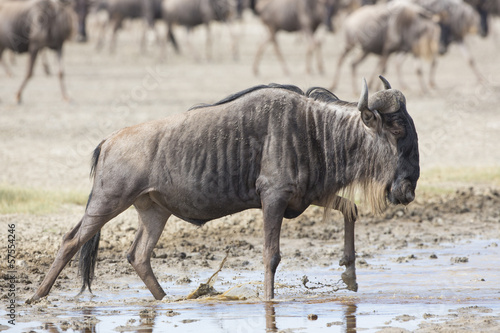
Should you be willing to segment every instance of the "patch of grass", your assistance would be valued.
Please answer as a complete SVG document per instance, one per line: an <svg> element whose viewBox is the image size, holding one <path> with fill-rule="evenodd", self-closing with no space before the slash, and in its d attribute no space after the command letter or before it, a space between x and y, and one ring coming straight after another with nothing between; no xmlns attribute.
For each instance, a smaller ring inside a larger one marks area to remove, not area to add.
<svg viewBox="0 0 500 333"><path fill-rule="evenodd" d="M422 171L418 186L418 191L421 191L427 194L443 194L454 193L458 188L471 187L487 187L500 188L500 167L490 166L484 167L467 167L445 168L433 168Z"/></svg>
<svg viewBox="0 0 500 333"><path fill-rule="evenodd" d="M44 190L18 187L7 185L0 185L0 214L22 213L37 214L45 214L54 212L60 209L61 205L68 204L85 205L88 198L88 194L76 191L66 191Z"/></svg>

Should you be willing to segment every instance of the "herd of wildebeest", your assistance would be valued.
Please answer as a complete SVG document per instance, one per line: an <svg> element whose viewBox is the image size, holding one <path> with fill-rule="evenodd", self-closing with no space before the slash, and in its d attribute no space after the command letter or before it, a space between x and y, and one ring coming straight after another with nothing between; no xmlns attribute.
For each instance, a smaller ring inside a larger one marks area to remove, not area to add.
<svg viewBox="0 0 500 333"><path fill-rule="evenodd" d="M405 96L380 75L384 89L369 95L369 85L364 81L358 103L341 101L329 89L312 88L305 92L294 86L276 84L256 86L230 96L214 104L197 106L185 113L119 130L102 140L94 151L92 165L93 187L83 216L79 223L63 237L63 242L49 271L30 301L35 301L48 294L61 271L76 253L80 250L79 264L83 281L82 291L91 286L102 227L133 204L139 214L139 225L127 259L156 299L163 299L165 292L153 273L150 261L152 252L169 217L173 215L199 226L211 220L252 208L262 208L264 225L264 287L266 300L274 299L274 278L280 259L279 238L283 218L296 218L312 204L340 211L344 217L344 253L339 265L347 266L342 278L348 289L356 291L354 232L357 210L353 200L355 191L361 190L374 211L381 212L388 203L406 205L413 201L420 171L417 131L407 110ZM344 49L339 59L331 90L338 84L338 73L347 54L356 46L362 51L352 64L353 89L356 90L356 66L370 53L381 57L373 73L384 73L388 57L395 53L402 56L410 54L420 60L429 60L431 65L430 85L434 84L434 72L437 56L445 54L450 43L459 43L464 48L467 62L479 80L484 81L464 43L464 37L473 33L488 34L488 23L500 10L500 0L396 0L374 4L353 0L95 0L0 0L0 54L6 49L30 54L29 68L16 97L19 103L24 86L32 74L35 58L45 47L55 50L61 62L63 45L77 26L78 41L87 41L86 18L100 11L107 12L108 22L99 29L112 28L111 50L117 49L116 34L125 19L143 19L145 28L154 29L156 20L164 20L167 28L164 36L158 36L158 45L178 47L174 26L194 27L216 21L229 24L241 18L243 10L251 10L259 16L269 33L256 49L253 70L257 74L266 44L272 44L286 74L289 68L276 40L277 31L299 31L305 34L307 71L312 71L312 57L316 55L319 72L323 70L320 41L314 35L321 23L332 31L336 17L348 13L338 30L346 35ZM61 65L59 75L63 97L67 99ZM100 47L105 44L102 30L98 33L96 44ZM428 89L419 66L418 72L423 90ZM368 81L374 84L375 75Z"/></svg>
<svg viewBox="0 0 500 333"><path fill-rule="evenodd" d="M178 53L179 49L174 32L176 26L183 26L189 30L203 24L207 30L207 54L209 58L212 41L209 30L211 22L217 21L229 25L237 20L241 20L243 11L252 10L267 28L268 34L256 50L252 71L257 75L259 71L259 64L266 46L271 43L285 73L289 72L285 58L277 42L276 33L280 31L302 32L305 37L306 64L307 72L311 73L312 59L316 55L318 71L323 72L323 63L320 40L315 36L316 29L323 24L330 31L339 30L346 38L330 90L334 90L340 78L339 72L345 58L355 46L363 50L352 62L353 88L356 92L356 66L370 54L378 55L380 59L369 81L370 87L377 75L384 73L388 57L394 53L398 54L397 68L401 86L405 88L400 71L405 54L410 54L419 60L417 69L422 91L426 91L429 87L423 77L422 60L426 60L430 63L429 85L433 87L437 56L446 54L450 42L461 45L466 62L480 81L486 81L476 67L473 56L463 39L470 34L488 35L490 22L500 14L500 0L278 0L0 0L0 59L7 75L11 73L1 54L10 49L14 53L29 53L30 59L26 75L17 92L16 99L20 103L23 90L33 73L33 66L38 54L45 48L55 49L59 62L59 77L63 98L68 99L63 80L62 51L64 42L76 35L76 39L81 42L87 41L87 17L107 13L106 23L102 21L95 36L97 48L103 47L107 31L112 30L108 48L113 51L116 47L117 33L123 25L124 20L143 20L144 32L141 44L145 44L146 29L155 31L158 43L163 51L169 42ZM159 21L164 21L167 27L165 36L160 36L154 25ZM335 23L338 18L347 16L339 28Z"/></svg>

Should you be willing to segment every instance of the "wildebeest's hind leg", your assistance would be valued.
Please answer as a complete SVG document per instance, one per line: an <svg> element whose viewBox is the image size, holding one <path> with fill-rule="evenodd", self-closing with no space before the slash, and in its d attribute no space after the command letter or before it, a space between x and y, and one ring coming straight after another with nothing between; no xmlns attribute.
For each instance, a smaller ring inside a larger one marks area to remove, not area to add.
<svg viewBox="0 0 500 333"><path fill-rule="evenodd" d="M354 291L357 291L358 285L356 281L355 262L355 236L354 234L355 222L357 218L357 208L355 204L344 198L340 197L336 197L333 203L332 208L341 212L344 217L344 253L342 258L339 263L340 266L345 266L346 270L341 275L343 282L347 285L347 289Z"/></svg>
<svg viewBox="0 0 500 333"><path fill-rule="evenodd" d="M91 216L86 213L78 224L70 231L64 235L62 244L46 276L32 298L26 302L28 303L39 299L47 295L61 271L83 245L99 232L103 225L123 211L126 207L122 210L116 211L110 215L103 215Z"/></svg>
<svg viewBox="0 0 500 333"><path fill-rule="evenodd" d="M171 213L152 201L149 194L144 194L136 200L134 204L139 215L139 227L134 241L128 253L127 258L129 262L146 285L150 291L157 300L161 300L165 295L164 291L157 280L152 270L150 260L152 252L163 231L165 224Z"/></svg>

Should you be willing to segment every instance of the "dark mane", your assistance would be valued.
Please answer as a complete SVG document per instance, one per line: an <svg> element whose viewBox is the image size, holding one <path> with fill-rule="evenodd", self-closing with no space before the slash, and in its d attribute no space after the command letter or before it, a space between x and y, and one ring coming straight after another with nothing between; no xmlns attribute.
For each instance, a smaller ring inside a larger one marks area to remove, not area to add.
<svg viewBox="0 0 500 333"><path fill-rule="evenodd" d="M334 103L340 105L355 105L358 103L354 102L355 103L351 102L340 100L335 94L328 90L324 88L318 87L313 87L308 89L305 95L308 97L313 99L317 101L324 102L328 104L330 103Z"/></svg>
<svg viewBox="0 0 500 333"><path fill-rule="evenodd" d="M270 85L259 85L252 87L248 88L244 90L231 95L215 103L211 104L203 103L192 106L189 110L199 109L202 108L216 106L231 102L245 95L253 92L259 90L269 88L275 88L288 90L296 93L300 95L305 96L314 100L327 103L350 104L350 102L342 101L334 94L328 90L324 88L318 87L313 87L307 90L305 94L299 87L292 85L284 85L273 83L268 84Z"/></svg>
<svg viewBox="0 0 500 333"><path fill-rule="evenodd" d="M330 103L339 101L339 98L334 94L328 90L324 88L318 87L312 87L307 90L307 91L305 95L308 97L321 102Z"/></svg>
<svg viewBox="0 0 500 333"><path fill-rule="evenodd" d="M213 104L208 104L204 103L193 106L188 110L191 110L208 107L215 106L227 103L235 100L249 93L259 90L267 88L276 88L288 90L297 93L301 95L305 95L303 91L299 88L293 85L284 85L273 83L268 84L270 85L260 85L248 88L244 90L237 93L231 95Z"/></svg>

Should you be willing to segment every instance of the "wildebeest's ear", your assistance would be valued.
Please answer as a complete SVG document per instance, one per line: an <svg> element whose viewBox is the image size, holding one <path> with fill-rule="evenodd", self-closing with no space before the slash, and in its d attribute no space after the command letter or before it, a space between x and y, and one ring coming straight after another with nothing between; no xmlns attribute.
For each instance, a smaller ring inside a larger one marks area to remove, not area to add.
<svg viewBox="0 0 500 333"><path fill-rule="evenodd" d="M363 83L362 90L358 104L358 109L361 113L361 118L363 122L367 127L372 128L376 128L378 120L374 112L371 111L368 107L368 89L367 84L365 78L363 78Z"/></svg>
<svg viewBox="0 0 500 333"><path fill-rule="evenodd" d="M374 113L371 111L367 109L363 111L361 111L361 116L362 120L367 127L371 128L375 128L379 127L377 125L378 120Z"/></svg>

